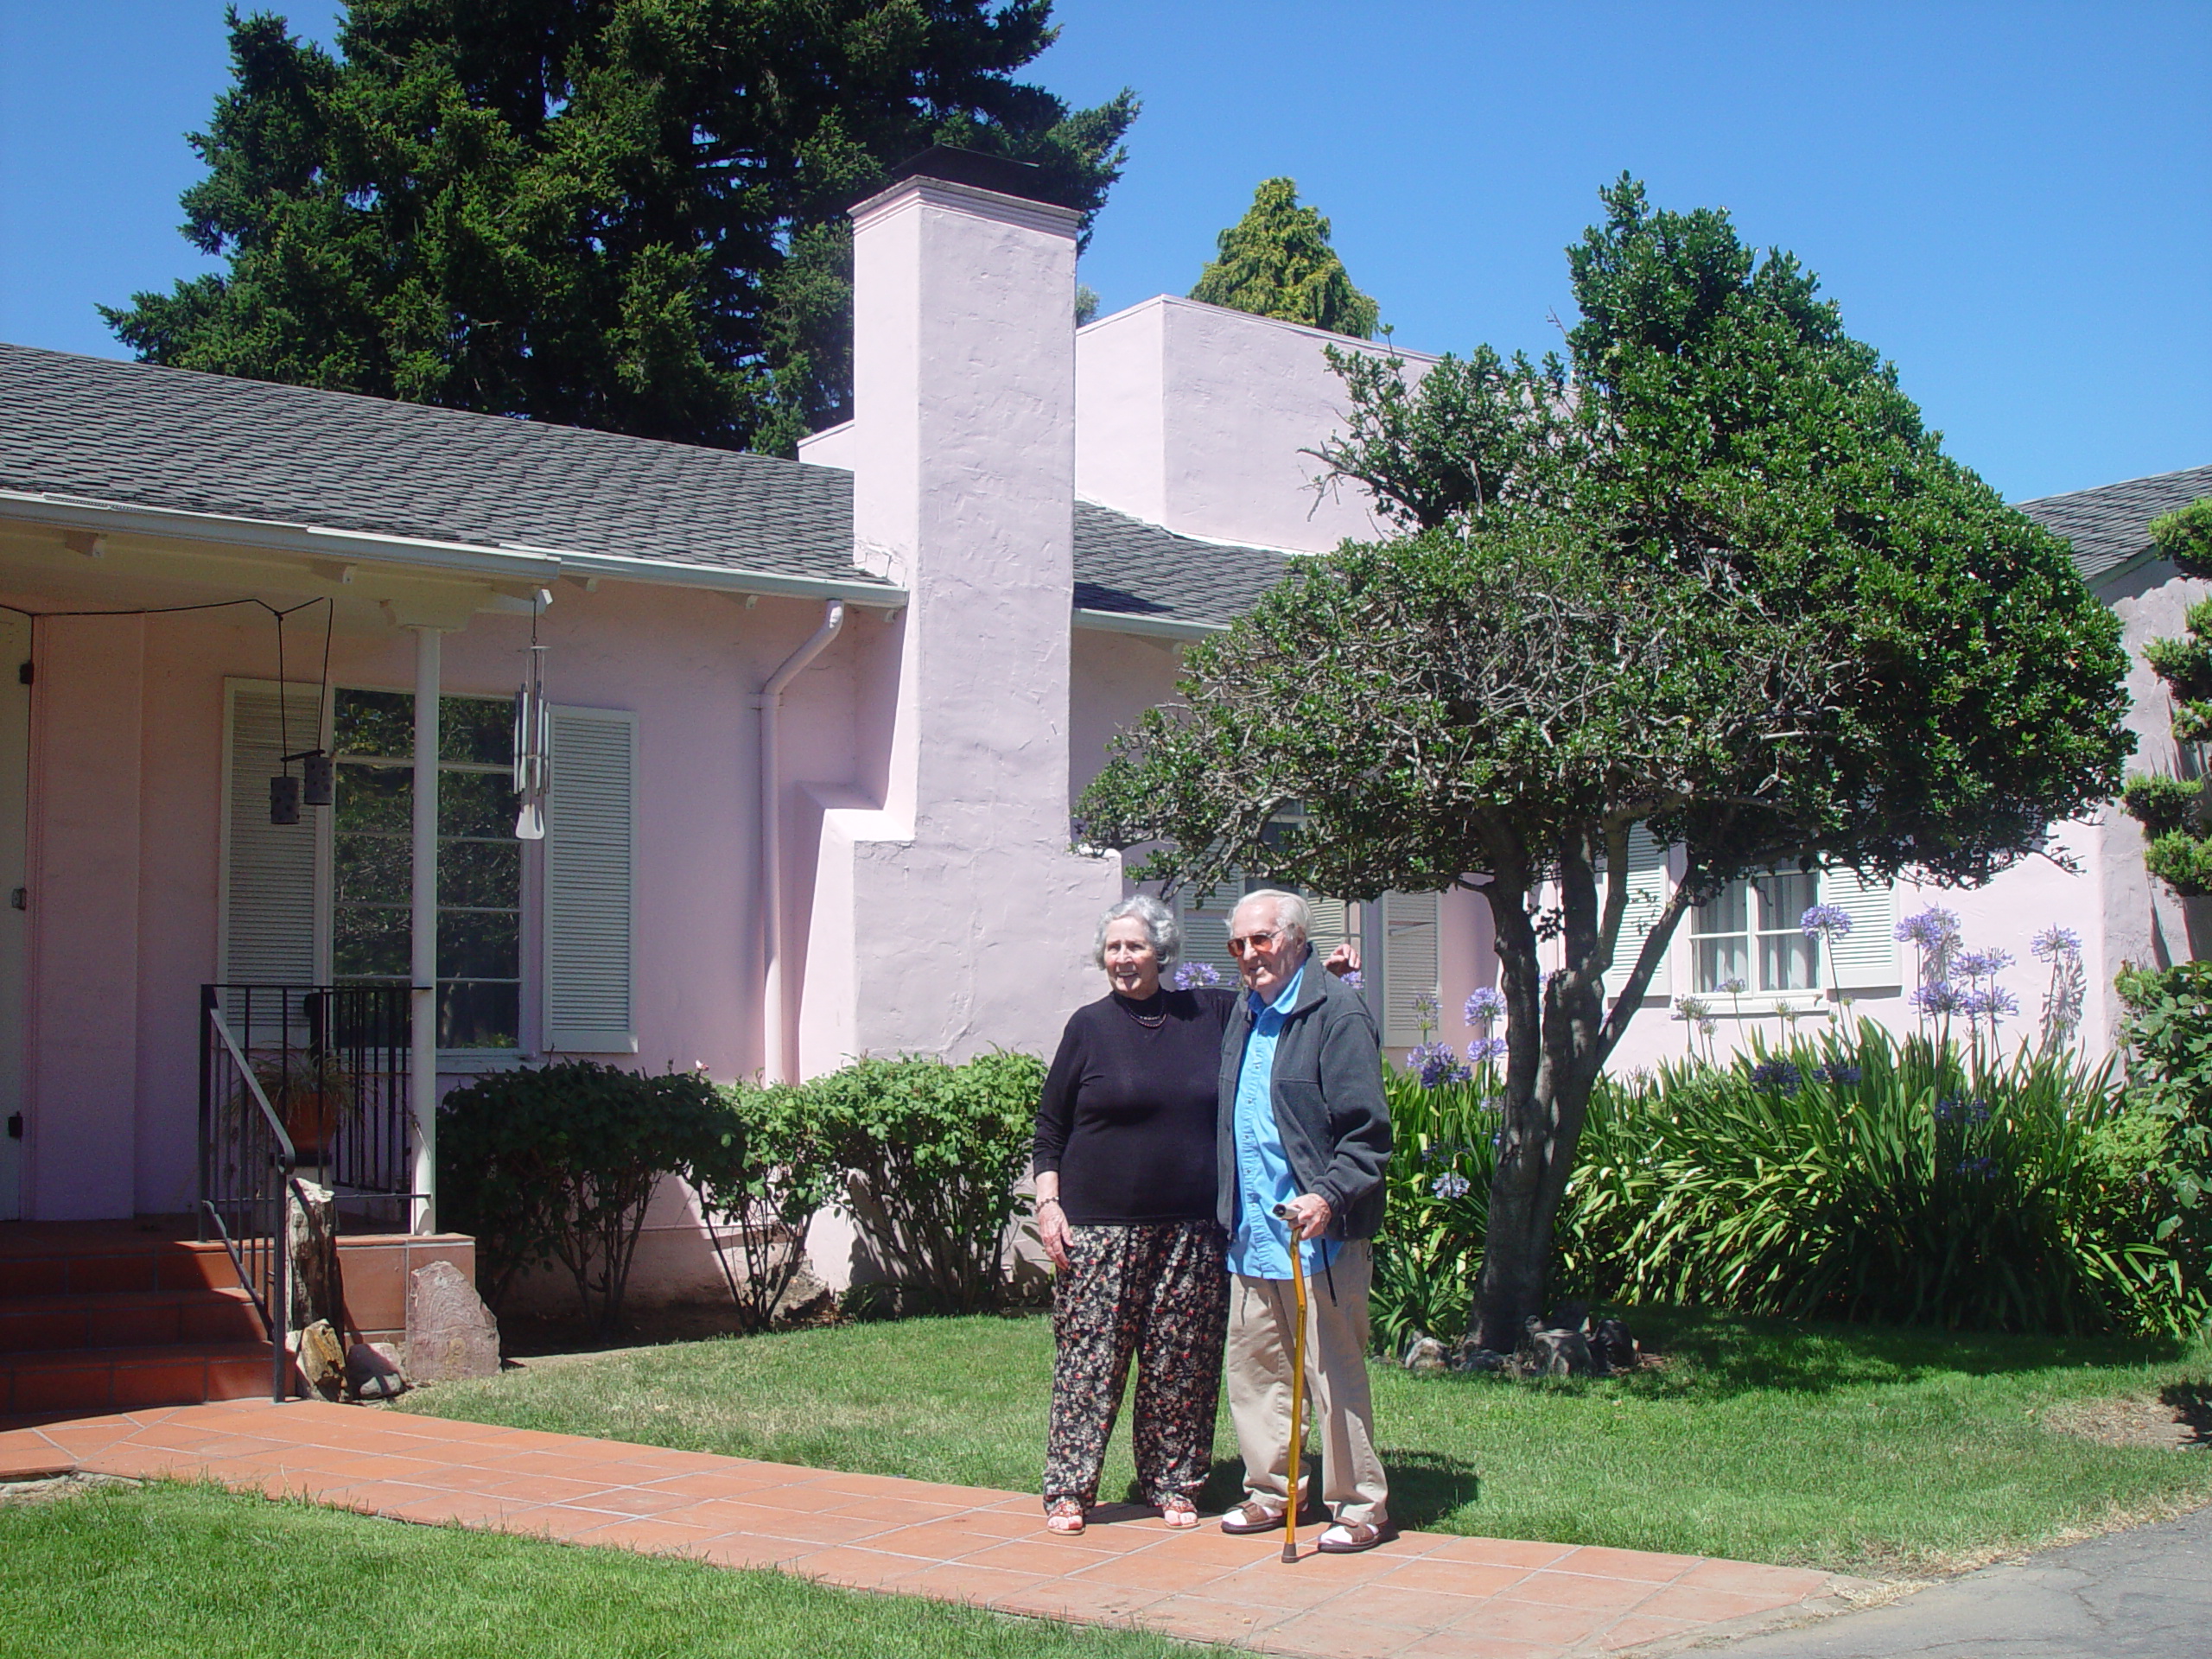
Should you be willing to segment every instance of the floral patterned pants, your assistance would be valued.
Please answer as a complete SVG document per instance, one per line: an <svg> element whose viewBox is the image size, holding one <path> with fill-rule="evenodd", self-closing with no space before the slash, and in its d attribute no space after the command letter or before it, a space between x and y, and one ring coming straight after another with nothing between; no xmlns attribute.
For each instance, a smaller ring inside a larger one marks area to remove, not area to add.
<svg viewBox="0 0 2212 1659"><path fill-rule="evenodd" d="M1066 1497L1088 1506L1096 1501L1101 1467L1133 1357L1138 1370L1133 1408L1133 1451L1141 1491L1154 1506L1171 1497L1194 1497L1206 1478L1211 1463L1229 1299L1224 1235L1214 1222L1072 1228L1070 1270L1058 1275L1053 1319L1058 1347L1043 1491L1046 1505Z"/></svg>

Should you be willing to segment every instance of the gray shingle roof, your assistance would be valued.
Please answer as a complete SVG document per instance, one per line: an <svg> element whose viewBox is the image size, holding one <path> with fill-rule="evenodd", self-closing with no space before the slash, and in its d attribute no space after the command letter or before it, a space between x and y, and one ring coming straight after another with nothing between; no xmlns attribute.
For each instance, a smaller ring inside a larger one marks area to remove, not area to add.
<svg viewBox="0 0 2212 1659"><path fill-rule="evenodd" d="M2085 580L2094 582L2153 551L2147 528L2152 518L2212 493L2212 464L2014 504L2019 510L2055 534L2069 541L2074 563Z"/></svg>
<svg viewBox="0 0 2212 1659"><path fill-rule="evenodd" d="M503 543L849 583L868 579L853 566L851 474L797 461L0 343L0 489L498 548ZM1283 569L1286 555L1184 538L1103 507L1079 502L1074 527L1077 607L1167 622L1223 623L1241 613Z"/></svg>

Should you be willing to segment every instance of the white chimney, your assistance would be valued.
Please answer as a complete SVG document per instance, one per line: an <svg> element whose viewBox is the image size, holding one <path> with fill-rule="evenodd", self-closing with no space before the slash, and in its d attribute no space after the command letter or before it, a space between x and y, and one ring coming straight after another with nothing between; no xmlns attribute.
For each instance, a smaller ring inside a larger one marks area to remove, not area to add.
<svg viewBox="0 0 2212 1659"><path fill-rule="evenodd" d="M933 151L912 176L855 208L855 562L908 592L895 643L895 686L861 690L862 753L873 747L881 786L819 797L825 810L800 1033L801 1065L813 1072L861 1052L925 1051L960 1057L992 1046L1049 1047L1070 1009L1097 994L1087 955L1097 913L1122 893L1119 861L1069 850L1069 654L1072 600L1075 212L975 183L1020 175L1014 164Z"/></svg>

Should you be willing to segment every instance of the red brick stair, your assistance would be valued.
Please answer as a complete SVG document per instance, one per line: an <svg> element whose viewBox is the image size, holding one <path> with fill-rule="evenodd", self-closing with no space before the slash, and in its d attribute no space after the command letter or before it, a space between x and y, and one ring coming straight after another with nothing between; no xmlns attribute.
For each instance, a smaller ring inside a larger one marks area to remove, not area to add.
<svg viewBox="0 0 2212 1659"><path fill-rule="evenodd" d="M81 1412L88 1414L253 1397L270 1389L272 1357L261 1320L221 1244L192 1239L188 1224L115 1223L0 1223L0 1417Z"/></svg>

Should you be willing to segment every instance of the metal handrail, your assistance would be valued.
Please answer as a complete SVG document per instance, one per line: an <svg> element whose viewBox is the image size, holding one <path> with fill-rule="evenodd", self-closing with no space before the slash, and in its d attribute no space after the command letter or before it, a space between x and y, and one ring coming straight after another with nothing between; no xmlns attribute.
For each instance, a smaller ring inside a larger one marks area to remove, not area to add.
<svg viewBox="0 0 2212 1659"><path fill-rule="evenodd" d="M281 1167L288 1173L297 1166L297 1150L218 1007L211 1005L207 1011L211 1023L230 1054L253 1100L281 1147Z"/></svg>
<svg viewBox="0 0 2212 1659"><path fill-rule="evenodd" d="M249 1267L240 1241L233 1237L219 1206L202 1192L201 1208L213 1222L243 1287L259 1307L271 1348L271 1398L280 1403L289 1397L289 1244L286 1198L297 1163L296 1149L210 991L205 1003L207 1020L276 1145L270 1163L276 1173L276 1192L264 1195L264 1203L273 1197L275 1210L268 1249L267 1283L265 1288L257 1282L263 1275ZM203 1090L207 1070L203 1066Z"/></svg>

